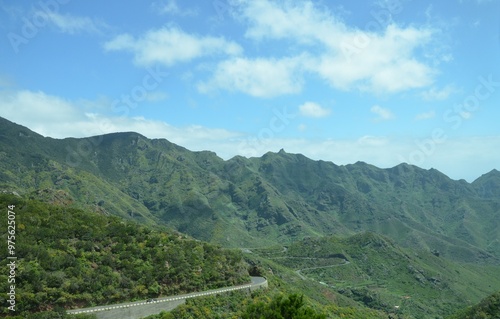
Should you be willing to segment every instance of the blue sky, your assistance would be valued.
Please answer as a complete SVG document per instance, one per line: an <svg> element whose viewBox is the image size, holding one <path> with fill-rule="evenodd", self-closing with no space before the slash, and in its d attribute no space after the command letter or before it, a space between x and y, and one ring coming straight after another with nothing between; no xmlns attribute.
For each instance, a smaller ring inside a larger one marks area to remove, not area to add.
<svg viewBox="0 0 500 319"><path fill-rule="evenodd" d="M136 131L150 138L164 138L192 150L213 150L225 160L235 155L256 156L279 149L341 164L363 161L381 167L390 167L405 162L425 168L436 168L453 178L471 181L494 168L500 169L500 60L500 2L491 0L463 0L429 1L422 0L326 1L209 0L107 1L40 0L20 3L0 0L0 116L26 126L43 135L58 138L88 136L120 131Z"/></svg>

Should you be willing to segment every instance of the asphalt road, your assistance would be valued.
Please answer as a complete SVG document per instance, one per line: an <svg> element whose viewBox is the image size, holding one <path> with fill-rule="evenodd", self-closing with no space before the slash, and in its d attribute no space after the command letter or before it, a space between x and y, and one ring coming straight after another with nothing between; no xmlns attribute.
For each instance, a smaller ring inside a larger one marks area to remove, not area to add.
<svg viewBox="0 0 500 319"><path fill-rule="evenodd" d="M222 293L239 290L248 289L252 290L267 286L267 280L262 277L251 277L251 283L243 285L222 288L205 291L166 297L140 301L101 306L86 308L67 310L67 314L75 314L90 313L95 314L100 319L111 319L115 318L126 319L128 318L135 319L158 313L162 311L168 311L173 309L179 305L185 302L186 299Z"/></svg>

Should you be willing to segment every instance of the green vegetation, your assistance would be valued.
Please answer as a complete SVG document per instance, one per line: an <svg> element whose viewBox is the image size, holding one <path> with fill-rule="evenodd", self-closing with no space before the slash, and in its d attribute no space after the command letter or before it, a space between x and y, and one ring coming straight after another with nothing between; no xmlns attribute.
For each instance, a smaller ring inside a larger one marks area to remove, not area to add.
<svg viewBox="0 0 500 319"><path fill-rule="evenodd" d="M381 311L369 309L363 304L344 296L333 289L313 280L304 280L299 277L294 270L277 263L272 259L260 256L256 253L247 253L244 255L247 262L251 265L250 270L251 274L257 276L263 276L267 278L269 284L269 288L265 293L245 302L240 303L245 304L257 303L261 301L267 304L276 296L283 295L303 295L306 304L316 312L326 314L328 318L338 318L361 319L369 318L376 319L387 319L387 314ZM278 247L264 250L270 251L283 252L283 246L279 250Z"/></svg>
<svg viewBox="0 0 500 319"><path fill-rule="evenodd" d="M388 236L402 246L437 252L448 259L476 263L500 263L500 231L498 222L500 173L494 170L472 183L452 180L436 170L425 170L405 163L389 169L382 169L360 162L352 165L338 166L330 162L314 161L299 154L289 154L283 151L249 159L238 156L226 161L211 152L193 152L164 140L151 140L135 133L118 133L88 138L58 140L47 138L0 118L0 189L56 203L65 201L78 208L115 215L149 225L162 224L202 240L230 247L256 247L269 246L277 243L286 244L308 237L316 237L331 234L346 236L362 231L371 231Z"/></svg>
<svg viewBox="0 0 500 319"><path fill-rule="evenodd" d="M94 315L85 314L73 315L66 314L65 310L61 308L53 311L48 311L36 313L25 314L21 316L8 317L8 318L13 319L96 319L96 316Z"/></svg>
<svg viewBox="0 0 500 319"><path fill-rule="evenodd" d="M309 298L306 302L306 298L303 294L277 292L283 290L273 286L270 291L256 291L251 294L244 292L236 292L229 294L223 294L216 296L210 296L186 300L186 304L179 306L171 312L163 312L159 314L150 316L144 319L211 319L215 318L222 319L245 318L326 318L336 319L340 318L349 319L377 319L388 318L383 313L379 313L365 309L361 306L357 307L342 307L331 304L327 306L322 306Z"/></svg>
<svg viewBox="0 0 500 319"><path fill-rule="evenodd" d="M186 300L185 304L179 306L171 312L163 312L157 315L147 317L147 319L190 319L194 318L199 319L211 319L215 318L222 319L228 319L239 318L247 305L253 301L253 299L259 299L265 296L264 292L259 291L251 295L247 292L237 291L239 292L234 292L222 294L215 296L209 296L191 299Z"/></svg>
<svg viewBox="0 0 500 319"><path fill-rule="evenodd" d="M95 213L88 213L78 209L52 205L30 200L26 201L10 195L0 195L0 208L15 204L16 222L16 252L17 260L16 283L16 309L19 314L52 310L57 307L66 308L100 305L203 290L245 283L250 280L240 252L227 250L210 244L190 239L178 233L159 228L141 226L133 222L126 222L119 218ZM1 236L0 251L7 251L6 225L3 226ZM0 275L1 292L8 292L7 272ZM5 259L1 268L7 269ZM2 308L1 313L5 314L9 310Z"/></svg>
<svg viewBox="0 0 500 319"><path fill-rule="evenodd" d="M478 304L458 312L446 319L495 319L500 318L500 292L497 292L484 299Z"/></svg>
<svg viewBox="0 0 500 319"><path fill-rule="evenodd" d="M326 315L317 313L310 308L304 306L303 295L299 295L293 294L286 297L281 295L276 296L269 303L261 302L254 303L248 306L242 316L243 319L326 319Z"/></svg>
<svg viewBox="0 0 500 319"><path fill-rule="evenodd" d="M300 281L293 283L306 295L320 301L322 296L315 296L311 289L303 285L304 282L315 282L325 292L336 296L340 294L369 308L376 309L408 318L429 318L433 316L450 314L472 301L477 301L489 294L500 285L500 266L494 266L466 264L453 262L429 252L408 250L397 246L392 240L373 233L366 232L345 238L329 237L304 239L295 243L286 249L282 247L251 250L262 258L258 262L265 268L270 267L275 272L284 273L283 268L292 268L294 277L288 273L285 278L287 282ZM250 258L249 253L244 258Z"/></svg>
<svg viewBox="0 0 500 319"><path fill-rule="evenodd" d="M171 312L148 317L148 319L168 319L173 318L180 319L217 318L226 319L241 318L249 307L269 305L276 299L291 295L303 296L304 306L319 314L325 314L327 318L336 319L340 318L349 319L387 319L387 314L381 311L368 309L366 306L346 297L331 289L311 280L300 280L293 270L275 263L271 260L247 252L244 257L250 265L250 273L255 276L263 276L267 278L270 287L265 290L258 290L251 293L241 291L228 294L191 299L187 300L185 305L181 305Z"/></svg>
<svg viewBox="0 0 500 319"><path fill-rule="evenodd" d="M404 163L388 170L360 162L342 167L329 162L311 160L299 154L288 154L283 150L256 158L234 157L226 162L210 151L193 152L162 139L151 140L135 133L119 133L87 138L58 140L44 137L0 117L0 194L19 193L21 197L0 195L0 205L16 204L19 266L18 307L24 317L57 317L56 309L86 306L167 295L240 283L249 279L240 251L225 250L208 242L226 247L243 248L245 261L250 264L252 273L266 275L271 287L266 294L210 297L193 300L164 316L231 318L223 313L242 316L247 306L262 310L290 302L289 296L303 296L307 307L330 318L439 318L478 301L500 287L500 172L493 170L472 183L452 180L434 169L426 170ZM2 228L0 250L4 250L6 228ZM5 292L5 274L0 274L0 286Z"/></svg>

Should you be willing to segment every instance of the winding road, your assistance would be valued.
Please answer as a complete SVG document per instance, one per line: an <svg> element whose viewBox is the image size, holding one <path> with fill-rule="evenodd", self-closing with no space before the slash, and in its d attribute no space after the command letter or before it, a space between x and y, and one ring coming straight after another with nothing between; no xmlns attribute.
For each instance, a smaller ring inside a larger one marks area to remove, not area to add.
<svg viewBox="0 0 500 319"><path fill-rule="evenodd" d="M101 306L86 308L67 310L67 314L95 314L98 319L139 319L151 315L160 313L162 311L168 311L172 310L181 304L185 303L186 299L217 294L244 289L255 290L261 288L266 288L268 284L266 279L262 277L251 277L251 283L247 284L222 288L205 291L153 299L119 304Z"/></svg>
<svg viewBox="0 0 500 319"><path fill-rule="evenodd" d="M344 266L350 264L350 260L349 262L346 258L344 261L344 263L331 265L314 267L303 268L295 271L298 276L302 279L304 280L307 279L304 275L302 275L301 271L308 270L318 269L325 268L331 268L335 267Z"/></svg>

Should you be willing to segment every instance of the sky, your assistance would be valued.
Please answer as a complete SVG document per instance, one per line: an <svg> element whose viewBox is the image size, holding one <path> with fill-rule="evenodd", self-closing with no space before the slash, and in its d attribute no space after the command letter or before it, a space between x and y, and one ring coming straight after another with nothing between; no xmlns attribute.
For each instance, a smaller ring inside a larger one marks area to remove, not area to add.
<svg viewBox="0 0 500 319"><path fill-rule="evenodd" d="M455 179L471 181L493 169L500 169L500 1L494 0L341 0L296 1L292 0L156 0L102 1L46 0L17 2L0 0L0 116L52 138L84 137L116 132L135 131L149 138L163 138L194 151L211 150L225 160L237 155L252 157L283 149L289 153L300 153L314 160L324 160L343 165L362 161L383 168L392 167L404 162L427 169L435 168Z"/></svg>

